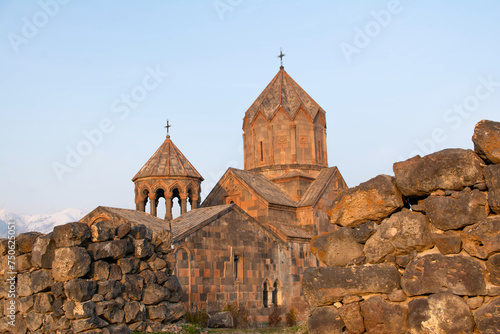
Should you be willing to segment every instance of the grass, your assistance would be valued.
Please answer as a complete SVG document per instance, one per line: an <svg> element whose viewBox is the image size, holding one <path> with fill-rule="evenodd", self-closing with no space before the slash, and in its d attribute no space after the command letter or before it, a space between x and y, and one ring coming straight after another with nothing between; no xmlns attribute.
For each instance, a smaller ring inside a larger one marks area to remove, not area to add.
<svg viewBox="0 0 500 334"><path fill-rule="evenodd" d="M182 328L181 334L222 334L226 333L231 334L276 334L280 333L287 334L308 334L307 329L307 324L303 323L293 327L262 328L252 329L214 329L200 328L194 325L188 324L182 324ZM158 332L152 334L171 334L174 332ZM141 334L141 332L133 332L133 334Z"/></svg>

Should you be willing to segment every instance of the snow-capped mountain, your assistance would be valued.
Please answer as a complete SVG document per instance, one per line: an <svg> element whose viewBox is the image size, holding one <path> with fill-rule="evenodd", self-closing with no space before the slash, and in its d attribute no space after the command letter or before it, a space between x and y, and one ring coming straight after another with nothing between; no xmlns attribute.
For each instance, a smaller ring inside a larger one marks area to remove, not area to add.
<svg viewBox="0 0 500 334"><path fill-rule="evenodd" d="M61 225L70 222L76 222L89 212L89 210L81 209L68 209L52 214L40 214L34 215L18 214L4 210L0 210L0 238L6 237L7 233L8 222L11 221L15 222L16 226L16 234L32 231L47 233L51 232L56 225Z"/></svg>

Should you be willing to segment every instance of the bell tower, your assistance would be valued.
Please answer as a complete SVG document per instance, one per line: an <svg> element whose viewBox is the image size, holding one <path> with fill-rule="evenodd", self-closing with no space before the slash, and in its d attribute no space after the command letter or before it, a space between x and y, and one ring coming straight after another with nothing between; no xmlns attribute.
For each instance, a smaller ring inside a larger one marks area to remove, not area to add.
<svg viewBox="0 0 500 334"><path fill-rule="evenodd" d="M314 179L324 167L328 167L326 140L326 127L325 112L290 76L281 65L279 71L247 111L243 120L243 133L245 169L261 173L271 179L275 179L291 172L304 177Z"/></svg>
<svg viewBox="0 0 500 334"><path fill-rule="evenodd" d="M132 180L135 184L135 196L136 210L145 211L148 201L150 208L149 210L151 215L157 216L157 209L160 198L165 198L166 213L165 220L172 220L172 211L173 199L178 198L180 205L180 214L187 212L187 204L191 204L191 209L195 209L199 207L200 203L201 183L203 178L194 167L174 144L168 134L164 142L139 171ZM167 131L170 126L167 122Z"/></svg>

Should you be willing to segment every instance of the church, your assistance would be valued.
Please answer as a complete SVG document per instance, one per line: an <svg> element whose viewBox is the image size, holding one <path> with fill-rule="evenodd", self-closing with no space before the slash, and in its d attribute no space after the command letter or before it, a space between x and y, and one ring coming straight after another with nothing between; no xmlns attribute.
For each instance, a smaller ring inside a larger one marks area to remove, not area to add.
<svg viewBox="0 0 500 334"><path fill-rule="evenodd" d="M200 196L203 178L173 142L169 135L157 150L134 177L136 210L99 207L80 220L90 225L100 220L112 220L116 225L126 221L171 230L173 237L174 272L183 288L182 300L188 310L219 311L229 304L239 308L245 307L250 318L258 322L265 322L275 306L283 316L293 307L299 316L308 312L302 291L302 275L305 268L322 265L310 252L310 241L313 236L327 232L331 229L327 212L337 193L348 188L338 168L328 166L325 112L291 77L282 67L245 113L243 120L244 170L229 168L202 203ZM156 217L159 203L164 198L166 217ZM172 220L172 206L178 202L180 206L180 216Z"/></svg>

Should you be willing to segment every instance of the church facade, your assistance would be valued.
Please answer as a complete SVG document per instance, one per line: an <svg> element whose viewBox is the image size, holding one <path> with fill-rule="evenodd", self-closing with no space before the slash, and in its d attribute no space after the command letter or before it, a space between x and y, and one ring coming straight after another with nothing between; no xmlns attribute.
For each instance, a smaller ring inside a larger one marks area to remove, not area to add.
<svg viewBox="0 0 500 334"><path fill-rule="evenodd" d="M209 312L218 311L230 304L238 308L245 307L251 320L264 323L275 306L282 315L294 308L300 316L306 313L307 307L302 294L302 274L305 268L321 265L309 250L311 237L331 230L327 211L337 193L348 188L337 167L328 167L326 140L326 124L325 111L295 82L282 67L246 112L243 119L244 170L229 168L201 204L200 199L202 177L167 135L166 140L134 177L136 210L155 216L161 198L165 199L165 227L173 233L175 264L172 268L183 287L182 299L188 309L205 309ZM176 197L179 201L181 215L172 220L172 206ZM84 222L91 224L97 221L87 218Z"/></svg>

